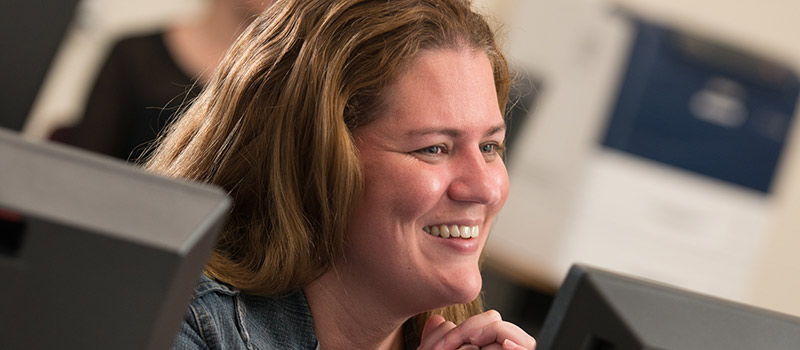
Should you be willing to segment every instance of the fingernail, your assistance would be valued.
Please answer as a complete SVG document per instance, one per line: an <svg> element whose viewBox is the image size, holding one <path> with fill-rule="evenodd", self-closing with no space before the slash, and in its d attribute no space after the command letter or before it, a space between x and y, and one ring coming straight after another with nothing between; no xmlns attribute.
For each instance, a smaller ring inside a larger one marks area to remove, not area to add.
<svg viewBox="0 0 800 350"><path fill-rule="evenodd" d="M509 339L506 339L503 343L502 345L503 349L508 349L513 350L522 348L523 349L521 346Z"/></svg>

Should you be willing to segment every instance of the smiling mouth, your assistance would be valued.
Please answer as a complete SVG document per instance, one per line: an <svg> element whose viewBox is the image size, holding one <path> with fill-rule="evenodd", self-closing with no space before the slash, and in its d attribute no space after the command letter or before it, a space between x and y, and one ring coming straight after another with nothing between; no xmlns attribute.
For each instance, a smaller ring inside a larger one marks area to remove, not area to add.
<svg viewBox="0 0 800 350"><path fill-rule="evenodd" d="M425 226L422 230L429 234L438 237L449 238L453 237L457 238L468 239L478 237L479 233L479 226L453 225L434 225L432 226Z"/></svg>

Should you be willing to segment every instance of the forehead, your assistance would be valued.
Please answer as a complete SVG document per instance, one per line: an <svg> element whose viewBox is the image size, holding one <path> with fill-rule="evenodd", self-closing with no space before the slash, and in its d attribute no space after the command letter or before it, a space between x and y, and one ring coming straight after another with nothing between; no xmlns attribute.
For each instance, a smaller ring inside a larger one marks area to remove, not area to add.
<svg viewBox="0 0 800 350"><path fill-rule="evenodd" d="M492 124L502 123L502 116L499 109L492 67L486 54L481 51L466 49L457 50L441 49L424 51L419 54L384 92L384 106L376 121L407 126L411 121L434 123L438 121L443 123L464 122L488 122Z"/></svg>
<svg viewBox="0 0 800 350"><path fill-rule="evenodd" d="M494 90L494 78L490 61L485 53L471 49L437 49L433 50L423 50L401 71L397 77L387 88L387 92L395 92L388 97L397 95L402 92L408 93L421 92L418 88L426 88L430 90L447 91L460 86L474 86L481 85Z"/></svg>

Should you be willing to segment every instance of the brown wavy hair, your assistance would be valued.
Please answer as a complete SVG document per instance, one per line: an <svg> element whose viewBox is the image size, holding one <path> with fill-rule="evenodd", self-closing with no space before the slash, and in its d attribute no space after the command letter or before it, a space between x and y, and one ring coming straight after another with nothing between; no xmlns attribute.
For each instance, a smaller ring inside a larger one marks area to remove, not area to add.
<svg viewBox="0 0 800 350"><path fill-rule="evenodd" d="M206 274L249 293L266 296L284 294L300 289L329 269L334 258L342 254L350 214L359 199L364 181L351 131L379 116L385 88L424 50L444 49L484 51L492 64L499 109L504 112L509 86L507 61L499 51L492 31L483 17L472 11L468 0L282 0L260 15L234 44L205 89L162 138L144 167L159 174L216 184L228 192L235 203L207 265ZM418 325L435 312L456 323L483 310L480 297L468 304L455 305L417 316Z"/></svg>

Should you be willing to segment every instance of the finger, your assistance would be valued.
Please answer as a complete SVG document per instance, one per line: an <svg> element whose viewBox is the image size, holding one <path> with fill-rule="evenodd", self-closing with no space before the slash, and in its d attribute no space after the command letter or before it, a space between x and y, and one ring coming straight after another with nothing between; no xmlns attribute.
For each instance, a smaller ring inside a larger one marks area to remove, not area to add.
<svg viewBox="0 0 800 350"><path fill-rule="evenodd" d="M526 348L516 343L509 339L506 339L502 344L502 349L505 350L526 350ZM531 349L531 350L535 348L535 339L532 345L534 347L528 348Z"/></svg>
<svg viewBox="0 0 800 350"><path fill-rule="evenodd" d="M465 345L464 345L457 348L456 350L482 350L481 348L475 345L469 344Z"/></svg>
<svg viewBox="0 0 800 350"><path fill-rule="evenodd" d="M481 346L489 345L493 343L502 344L504 349L515 349L519 348L526 349L534 349L536 343L534 338L529 335L523 330L510 322L500 321L488 324L481 329L477 331L469 338L469 342Z"/></svg>
<svg viewBox="0 0 800 350"><path fill-rule="evenodd" d="M446 321L445 320L442 316L438 315L432 315L426 322L424 326L421 334L421 338L424 339L428 336L428 334L436 328L442 323Z"/></svg>
<svg viewBox="0 0 800 350"><path fill-rule="evenodd" d="M436 345L441 345L444 341L444 336L453 329L457 327L453 322L442 319L438 326L434 328L428 327L426 322L426 328L431 328L425 336L421 340L420 345L417 349L441 349L442 347ZM455 349L456 347L465 343L461 343L450 347L447 349ZM435 320L432 322L439 322L439 320Z"/></svg>
<svg viewBox="0 0 800 350"><path fill-rule="evenodd" d="M480 347L481 350L504 350L503 346L500 344L495 343Z"/></svg>
<svg viewBox="0 0 800 350"><path fill-rule="evenodd" d="M475 343L470 341L470 337L476 336L483 329L488 325L503 320L498 312L494 310L490 310L480 314L472 316L459 325L453 330L447 333L443 344L446 349L454 348L462 344ZM475 344L480 346L482 344ZM491 343L490 341L485 344Z"/></svg>

